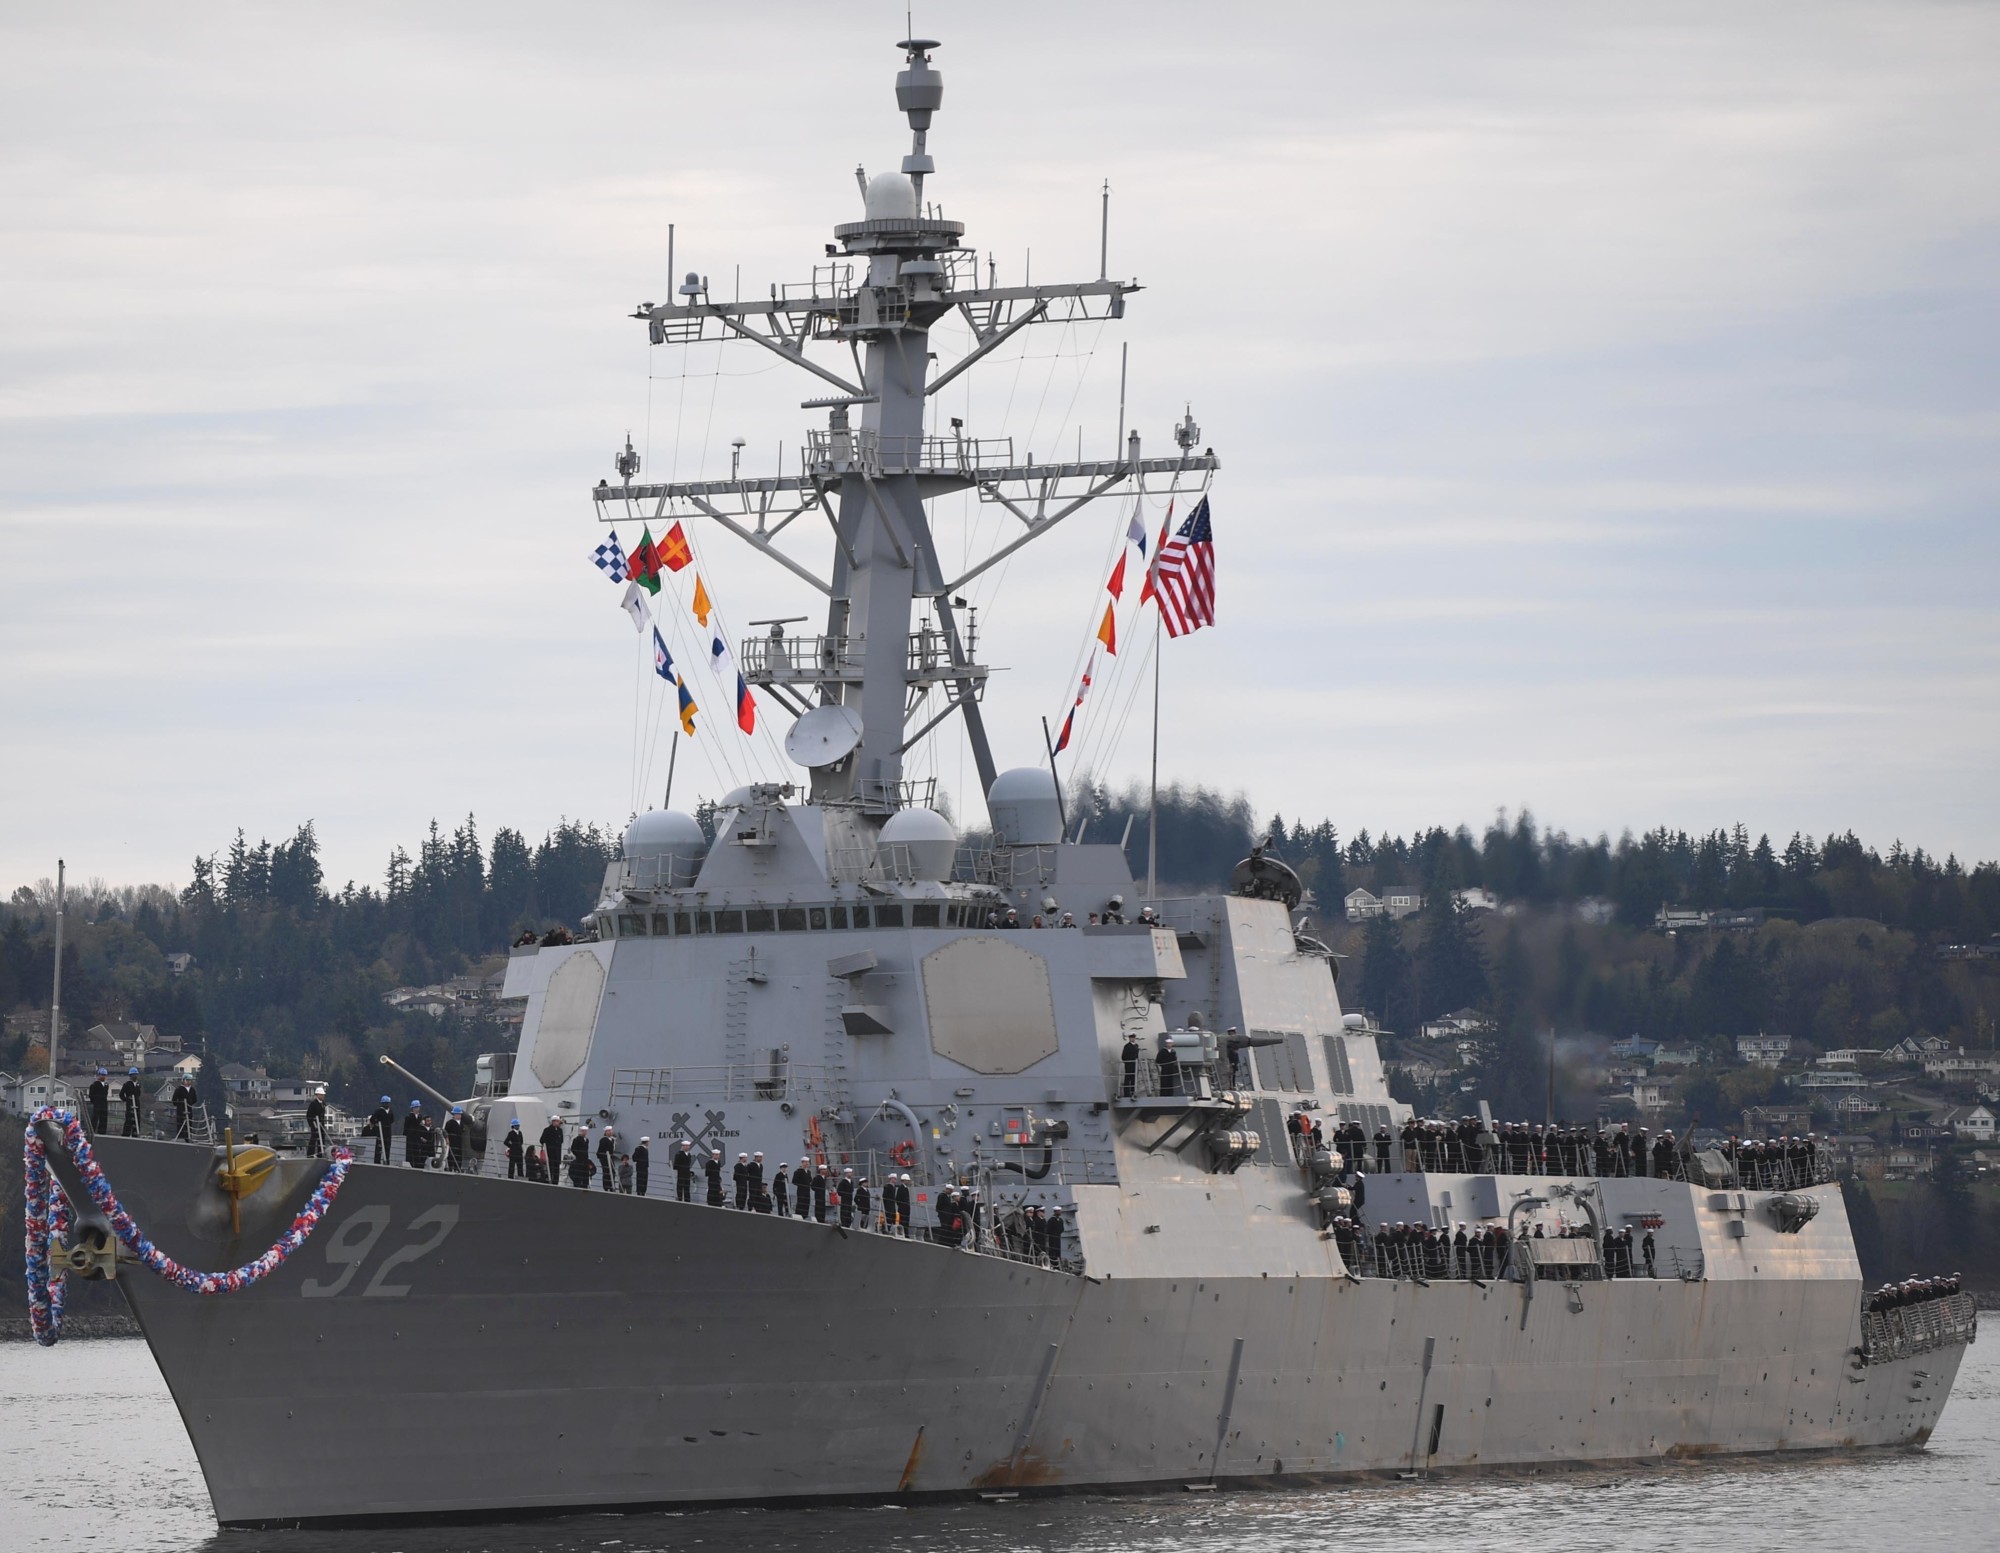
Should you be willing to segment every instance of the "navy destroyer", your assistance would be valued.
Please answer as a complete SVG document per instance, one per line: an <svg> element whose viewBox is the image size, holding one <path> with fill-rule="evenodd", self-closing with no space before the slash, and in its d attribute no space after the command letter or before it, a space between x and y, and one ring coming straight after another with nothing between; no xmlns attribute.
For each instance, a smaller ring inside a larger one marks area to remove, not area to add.
<svg viewBox="0 0 2000 1553"><path fill-rule="evenodd" d="M1189 423L1159 457L1131 432L1108 461L1038 462L929 414L935 393L1035 324L1122 318L1133 282L1001 285L925 195L942 81L921 39L905 41L895 97L914 137L898 171L876 174L807 284L719 302L697 274L637 314L655 343L734 340L812 375L815 416L798 474L645 485L633 457L594 492L603 517L679 518L735 536L824 595L823 632L753 636L736 653L746 684L788 712L796 783L741 786L703 823L664 809L635 817L585 933L512 951L505 994L526 1000L519 1050L483 1065L462 1171L356 1163L310 1237L261 1283L208 1297L153 1279L114 1250L47 1122L54 1169L82 1211L59 1265L117 1278L172 1391L225 1526L511 1516L589 1509L1307 1483L1341 1477L1923 1443L1941 1413L1973 1320L1962 1295L1870 1308L1839 1193L1811 1154L1759 1162L1677 1153L1601 1171L1606 1156L1485 1123L1407 1142L1367 1022L1341 1008L1336 960L1310 936L1295 875L1260 852L1214 896L1154 898L1114 842L1082 840L1041 762L999 770L980 714L988 677L960 590L1094 500L1139 491L1197 503L1219 467ZM185 1265L233 1267L267 1247L319 1185L327 1163L107 1136L96 1155L137 1222ZM529 1141L551 1126L653 1140L649 1197L509 1179L499 1135L517 1117ZM683 1149L723 1168L822 1167L848 1211L781 1215L679 1199L670 1160ZM943 718L962 718L991 826L973 849L904 764L915 739ZM1019 519L1013 538L956 575L934 533L936 497L970 491ZM971 328L967 352L939 365L929 331L951 313ZM780 544L826 524L825 568Z"/></svg>

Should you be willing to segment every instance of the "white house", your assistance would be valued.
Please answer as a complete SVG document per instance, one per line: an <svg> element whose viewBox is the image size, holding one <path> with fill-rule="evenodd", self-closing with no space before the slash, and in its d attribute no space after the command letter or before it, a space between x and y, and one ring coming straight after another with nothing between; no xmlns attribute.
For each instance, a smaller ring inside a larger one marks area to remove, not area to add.
<svg viewBox="0 0 2000 1553"><path fill-rule="evenodd" d="M1462 908L1469 911L1497 911L1501 905L1500 899L1493 891L1480 887L1456 890L1453 896Z"/></svg>
<svg viewBox="0 0 2000 1553"><path fill-rule="evenodd" d="M1656 914L1655 923L1656 930L1670 934L1683 930L1705 929L1710 924L1710 912L1688 908L1670 907L1663 903Z"/></svg>
<svg viewBox="0 0 2000 1553"><path fill-rule="evenodd" d="M1955 1107L1939 1114L1933 1121L1940 1126L1948 1126L1956 1137L1982 1143L1994 1142L1996 1134L1996 1114L1994 1109L1984 1104L1967 1107Z"/></svg>
<svg viewBox="0 0 2000 1553"><path fill-rule="evenodd" d="M80 1091L70 1080L43 1074L23 1075L13 1080L4 1093L6 1107L12 1114L28 1116L46 1104L74 1110L80 1104Z"/></svg>
<svg viewBox="0 0 2000 1553"><path fill-rule="evenodd" d="M1926 1057L1951 1052L1951 1043L1936 1035L1929 1035L1922 1037L1909 1037L1893 1046L1882 1054L1890 1061L1908 1064L1920 1063Z"/></svg>
<svg viewBox="0 0 2000 1553"><path fill-rule="evenodd" d="M1345 909L1347 920L1356 922L1383 915L1385 908L1381 899L1366 889L1357 888L1345 895Z"/></svg>
<svg viewBox="0 0 2000 1553"><path fill-rule="evenodd" d="M1835 1068L1801 1073L1789 1077L1787 1082L1794 1087L1810 1090L1859 1090L1869 1088L1869 1080L1856 1070Z"/></svg>
<svg viewBox="0 0 2000 1553"><path fill-rule="evenodd" d="M1736 1043L1739 1059L1754 1065L1775 1068L1781 1065L1789 1053L1791 1042L1789 1037L1770 1037L1761 1034L1757 1036L1740 1038Z"/></svg>
<svg viewBox="0 0 2000 1553"><path fill-rule="evenodd" d="M1439 1040L1455 1040L1463 1036L1478 1036L1491 1028L1491 1022L1474 1009L1467 1007L1441 1016L1420 1026L1421 1038Z"/></svg>
<svg viewBox="0 0 2000 1553"><path fill-rule="evenodd" d="M1962 1047L1956 1050L1925 1056L1921 1062L1922 1071L1927 1075L1951 1081L1965 1081L1990 1078L2000 1074L2000 1056L1967 1054Z"/></svg>

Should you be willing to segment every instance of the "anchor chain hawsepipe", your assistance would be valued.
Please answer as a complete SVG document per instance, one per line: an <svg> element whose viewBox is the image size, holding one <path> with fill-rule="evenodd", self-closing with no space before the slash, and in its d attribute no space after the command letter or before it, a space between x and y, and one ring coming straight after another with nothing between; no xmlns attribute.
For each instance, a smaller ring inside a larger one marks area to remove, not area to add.
<svg viewBox="0 0 2000 1553"><path fill-rule="evenodd" d="M96 1209L105 1216L118 1243L153 1274L189 1292L207 1295L238 1292L274 1273L307 1239L329 1209L353 1163L351 1152L336 1146L330 1166L285 1233L258 1258L228 1271L208 1272L185 1267L154 1245L119 1201L96 1158L82 1124L72 1112L44 1106L29 1119L24 1138L26 1280L31 1328L37 1344L53 1346L60 1337L67 1271L91 1264L91 1253L73 1256L63 1240L75 1223L75 1210L52 1172L39 1124L46 1122L59 1129L65 1146ZM64 1250L64 1267L54 1267L51 1254L57 1248Z"/></svg>

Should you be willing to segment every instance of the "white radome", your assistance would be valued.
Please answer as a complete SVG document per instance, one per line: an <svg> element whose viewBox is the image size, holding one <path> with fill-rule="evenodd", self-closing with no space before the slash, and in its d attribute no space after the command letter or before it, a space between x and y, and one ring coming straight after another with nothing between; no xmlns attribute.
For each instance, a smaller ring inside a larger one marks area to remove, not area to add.
<svg viewBox="0 0 2000 1553"><path fill-rule="evenodd" d="M878 838L882 847L899 846L907 848L912 872L917 879L940 882L949 878L957 849L957 833L951 822L936 811L924 807L900 810L885 822Z"/></svg>
<svg viewBox="0 0 2000 1553"><path fill-rule="evenodd" d="M1055 845L1061 841L1063 826L1061 809L1052 773L1039 767L1013 768L997 775L986 797L997 841L1011 845Z"/></svg>

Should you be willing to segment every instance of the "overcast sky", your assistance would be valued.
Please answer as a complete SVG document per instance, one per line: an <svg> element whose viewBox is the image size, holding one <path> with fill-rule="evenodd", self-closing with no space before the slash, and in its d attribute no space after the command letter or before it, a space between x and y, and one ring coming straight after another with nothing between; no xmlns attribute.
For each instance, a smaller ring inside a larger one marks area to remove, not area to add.
<svg viewBox="0 0 2000 1553"><path fill-rule="evenodd" d="M1889 5L1369 5L919 6L947 85L928 189L1008 281L1096 276L1100 184L1111 181L1111 270L1144 283L1122 326L1033 330L947 408L1041 459L1114 445L1120 343L1130 344L1129 417L1158 452L1186 402L1225 465L1213 492L1221 623L1166 647L1161 769L1351 833L1486 821L1503 805L1583 835L1649 826L1846 829L1974 859L2000 855L2000 481L1995 349L2000 343L2000 7ZM0 11L0 888L53 873L184 883L193 855L316 821L333 880L379 881L388 848L465 814L539 835L563 816L617 822L664 787L665 742L634 734L638 639L587 554L600 536L587 495L629 430L655 477L726 474L734 437L752 473L795 458L814 384L750 347L648 350L632 305L668 294L667 235L718 296L806 280L833 224L859 215L853 168L889 169L908 145L891 93L904 6L364 5L6 7ZM1001 764L1035 761L1042 717L1062 713L1124 512L1105 505L1018 556L979 596ZM1143 631L1087 703L1083 755L1117 781L1145 772ZM811 610L808 593L712 527L695 537L729 624ZM675 804L788 770L772 741L737 742L719 718L678 762ZM1003 531L989 509L941 503L940 544L975 556ZM984 817L956 736L922 753L963 816Z"/></svg>

